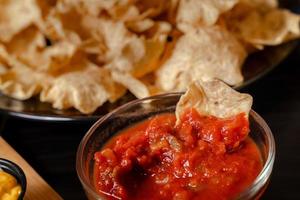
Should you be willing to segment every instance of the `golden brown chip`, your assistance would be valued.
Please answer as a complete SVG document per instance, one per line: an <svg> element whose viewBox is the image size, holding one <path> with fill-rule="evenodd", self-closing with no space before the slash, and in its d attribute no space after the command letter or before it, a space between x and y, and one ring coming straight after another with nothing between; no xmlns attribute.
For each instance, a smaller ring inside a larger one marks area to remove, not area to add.
<svg viewBox="0 0 300 200"><path fill-rule="evenodd" d="M171 1L152 0L138 0L136 4L136 5L142 14L143 15L146 17L150 17L151 18L156 17L160 15L167 10L170 5Z"/></svg>
<svg viewBox="0 0 300 200"><path fill-rule="evenodd" d="M129 71L132 69L131 65L125 63L125 62L132 63L139 61L143 57L145 53L144 40L133 34L128 31L125 26L123 22L116 22L109 20L102 20L98 21L99 25L99 34L101 34L104 40L105 44L107 48L105 55L99 55L99 60L109 63L114 61L113 67L121 71Z"/></svg>
<svg viewBox="0 0 300 200"><path fill-rule="evenodd" d="M188 87L187 91L180 99L176 107L177 124L179 122L180 118L184 112L188 109L194 108L202 115L211 115L220 118L225 118L234 116L241 113L245 113L248 117L252 104L252 98L250 95L237 92L229 86L222 82L218 80L212 80L208 81L197 81L193 83Z"/></svg>
<svg viewBox="0 0 300 200"><path fill-rule="evenodd" d="M30 26L17 34L7 43L5 44L7 51L9 54L14 56L21 61L27 64L30 59L31 59L35 62L40 57L34 55L38 54L46 45L46 43L45 39L43 35L36 27L32 26Z"/></svg>
<svg viewBox="0 0 300 200"><path fill-rule="evenodd" d="M221 0L180 0L176 19L177 23L177 28L182 31L184 32L188 32L200 26L205 25L214 25L218 19L220 14L221 14L231 9L238 1L239 0L225 0L227 1Z"/></svg>
<svg viewBox="0 0 300 200"><path fill-rule="evenodd" d="M112 103L119 99L121 97L126 93L127 89L122 85L121 84L114 81L113 80L111 72L107 69L103 68L101 68L101 77L102 83L106 90L109 94L109 101Z"/></svg>
<svg viewBox="0 0 300 200"><path fill-rule="evenodd" d="M282 43L299 37L300 35L300 29L299 25L300 21L300 16L292 13L288 10L276 8L278 2L274 1L266 1L258 0L253 2L244 0L233 9L233 11L225 14L224 17L227 24L227 28L232 32L239 38L246 42L258 47L263 48L264 45L277 45Z"/></svg>
<svg viewBox="0 0 300 200"><path fill-rule="evenodd" d="M0 3L0 41L8 42L13 36L30 25L39 21L41 17L41 14L39 9L35 1L36 0L1 0Z"/></svg>
<svg viewBox="0 0 300 200"><path fill-rule="evenodd" d="M130 2L130 0L121 0L123 1L117 0L60 0L58 3L57 7L60 7L61 10L67 10L71 8L75 8L83 15L90 14L88 15L98 16L102 11L106 11L108 12L114 9L114 7L118 4L124 5L128 5Z"/></svg>
<svg viewBox="0 0 300 200"><path fill-rule="evenodd" d="M161 56L164 50L165 45L165 41L151 39L145 41L145 46L146 50L145 55L142 59L135 64L134 65L133 70L130 72L136 77L142 77L147 74L154 71L155 70L159 67L158 63Z"/></svg>
<svg viewBox="0 0 300 200"><path fill-rule="evenodd" d="M161 94L162 92L161 88L158 87L155 83L155 75L154 73L150 73L146 75L139 79L148 89L150 96L155 95Z"/></svg>
<svg viewBox="0 0 300 200"><path fill-rule="evenodd" d="M107 11L112 18L113 20L124 21L122 22L132 21L136 21L143 20L144 16L141 16L139 11L137 7L133 5L132 6L132 2L117 2L111 9L107 9Z"/></svg>
<svg viewBox="0 0 300 200"><path fill-rule="evenodd" d="M87 61L83 61L83 63L78 63L78 65L81 65L85 68L82 70L65 73L58 77L49 84L44 87L41 93L40 97L41 101L46 102L52 103L53 107L59 109L66 109L71 107L75 108L81 112L87 114L94 112L97 108L107 101L109 97L109 92L105 88L102 83L101 68L98 67Z"/></svg>
<svg viewBox="0 0 300 200"><path fill-rule="evenodd" d="M148 30L149 29L155 25L154 21L148 18L141 20L130 21L126 23L127 28L132 31L138 33L144 32Z"/></svg>
<svg viewBox="0 0 300 200"><path fill-rule="evenodd" d="M5 62L0 59L0 75L5 74L7 71L8 70L6 65L7 65Z"/></svg>
<svg viewBox="0 0 300 200"><path fill-rule="evenodd" d="M67 41L63 41L55 44L47 48L36 51L24 51L24 55L21 57L21 61L25 63L30 66L37 71L43 72L51 74L54 74L61 70L66 71L63 67L68 69L68 65L75 54L77 49L77 46Z"/></svg>
<svg viewBox="0 0 300 200"><path fill-rule="evenodd" d="M163 22L156 22L154 30L148 30L152 32L148 35L152 37L144 41L145 49L145 55L137 62L133 64L133 70L130 72L136 77L143 77L143 76L156 70L160 66L160 62L164 52L167 40L168 34L169 34L171 30L171 26L169 23Z"/></svg>
<svg viewBox="0 0 300 200"><path fill-rule="evenodd" d="M49 77L44 74L35 71L20 62L13 57L8 54L3 46L0 46L0 56L3 69L2 68L3 73L0 74L0 91L5 94L14 98L22 100L28 99L32 97L33 95L38 94L41 90L41 85L45 83L49 80Z"/></svg>
<svg viewBox="0 0 300 200"><path fill-rule="evenodd" d="M242 45L229 32L222 28L217 26L213 26L211 27L203 27L182 36L179 39L171 56L161 67L157 72L157 84L165 91L184 91L189 84L194 80L206 80L216 78L220 79L231 85L235 85L241 83L243 79L241 72L241 67L246 55L246 53Z"/></svg>
<svg viewBox="0 0 300 200"><path fill-rule="evenodd" d="M63 3L61 2L57 6L52 8L49 13L45 18L43 22L38 24L40 30L52 41L56 41L63 40L69 37L69 33L76 34L81 40L85 40L91 37L91 33L93 29L90 30L91 26L85 28L84 18L88 16L81 14L78 10L75 5L71 4L65 7L61 5Z"/></svg>
<svg viewBox="0 0 300 200"><path fill-rule="evenodd" d="M250 6L255 7L255 9L263 10L267 10L271 8L277 8L278 6L278 1L276 0L239 0L239 3L244 4L246 4Z"/></svg>
<svg viewBox="0 0 300 200"><path fill-rule="evenodd" d="M171 29L167 28L171 25L159 22L155 25L156 27L152 34L151 38L147 39L141 38L131 34L125 28L123 24L116 24L109 22L107 27L107 31L103 29L104 36L108 49L106 56L108 61L112 59L112 61L107 64L106 67L113 71L115 70L120 71L127 73L131 73L135 77L141 77L153 71L158 68L159 59L163 52L166 41L167 35ZM117 26L114 33L110 33L112 29L108 29L112 26ZM120 38L123 39L114 45L114 42L119 39ZM117 39L113 39L112 37L117 38Z"/></svg>
<svg viewBox="0 0 300 200"><path fill-rule="evenodd" d="M79 45L79 49L87 53L88 54L93 54L98 55L96 54L104 55L107 50L106 46L102 38L99 38L99 40L96 36L95 38L90 38L84 41Z"/></svg>
<svg viewBox="0 0 300 200"><path fill-rule="evenodd" d="M178 7L180 0L170 0L170 1L169 5L170 4L167 10L167 21L173 25L177 24L176 23L176 18Z"/></svg>
<svg viewBox="0 0 300 200"><path fill-rule="evenodd" d="M112 76L113 80L121 84L125 87L129 89L128 90L138 98L142 98L146 97L150 95L149 91L146 85L139 80L133 77L130 73L126 73L118 71L112 71Z"/></svg>

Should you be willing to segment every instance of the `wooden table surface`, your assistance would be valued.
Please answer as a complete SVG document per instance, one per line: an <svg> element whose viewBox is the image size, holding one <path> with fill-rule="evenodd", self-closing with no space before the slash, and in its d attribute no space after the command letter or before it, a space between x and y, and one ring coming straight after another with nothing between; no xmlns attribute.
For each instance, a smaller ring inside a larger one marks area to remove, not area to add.
<svg viewBox="0 0 300 200"><path fill-rule="evenodd" d="M22 168L27 178L27 189L24 198L24 200L39 200L43 199L47 196L47 200L59 200L63 199L52 189L50 185L46 183L44 179L22 158L1 136L0 138L0 158L3 158L8 159L12 161Z"/></svg>

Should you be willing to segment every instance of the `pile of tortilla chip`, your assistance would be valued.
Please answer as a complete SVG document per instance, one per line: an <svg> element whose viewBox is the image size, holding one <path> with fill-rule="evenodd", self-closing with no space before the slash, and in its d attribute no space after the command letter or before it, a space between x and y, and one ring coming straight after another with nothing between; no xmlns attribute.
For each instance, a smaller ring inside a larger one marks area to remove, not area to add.
<svg viewBox="0 0 300 200"><path fill-rule="evenodd" d="M41 101L51 103L54 108L60 109L75 108L85 114L93 113L96 109L107 101L114 102L124 95L128 90L138 98L171 91L184 91L193 80L208 80L216 78L234 86L243 82L241 68L245 59L249 53L260 50L266 45L277 45L300 36L299 22L300 16L283 9L279 9L276 0L120 0L0 0L0 91L4 94L20 100L28 99L37 95Z"/></svg>

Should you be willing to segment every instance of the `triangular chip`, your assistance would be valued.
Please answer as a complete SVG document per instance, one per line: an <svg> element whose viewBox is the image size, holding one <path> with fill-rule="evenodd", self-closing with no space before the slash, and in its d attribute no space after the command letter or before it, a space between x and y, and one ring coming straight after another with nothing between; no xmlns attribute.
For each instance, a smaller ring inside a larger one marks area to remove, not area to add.
<svg viewBox="0 0 300 200"><path fill-rule="evenodd" d="M44 87L41 93L40 97L41 101L46 102L52 103L53 107L59 109L65 109L73 107L83 113L88 114L93 112L100 106L107 101L109 97L109 92L105 88L102 81L103 80L102 73L100 68L87 61L78 64L82 65L84 69L77 71L73 71L65 73L58 77L52 82Z"/></svg>
<svg viewBox="0 0 300 200"><path fill-rule="evenodd" d="M232 12L225 14L225 20L227 24L227 28L232 32L239 38L255 46L270 45L277 45L290 40L300 37L300 16L289 11L284 9L274 8L271 6L265 6L257 7L249 2L250 3L242 3L237 5Z"/></svg>
<svg viewBox="0 0 300 200"><path fill-rule="evenodd" d="M185 0L181 0L178 8L176 20L177 22L177 28L182 31L184 32L188 32L199 27L199 26L208 25L214 25L218 19L220 15L221 14L231 9L238 1L239 0Z"/></svg>
<svg viewBox="0 0 300 200"><path fill-rule="evenodd" d="M176 107L176 116L178 121L185 111L192 108L198 111L199 114L206 116L211 115L220 118L226 118L234 116L241 113L245 113L247 117L251 109L252 103L252 98L250 95L237 92L229 86L222 82L218 80L213 80L209 81L197 81L191 84L188 89L186 93L181 97Z"/></svg>
<svg viewBox="0 0 300 200"><path fill-rule="evenodd" d="M32 26L30 26L17 34L8 42L5 44L7 51L10 55L13 55L18 59L26 63L32 58L34 62L39 58L36 55L38 52L46 47L46 42L44 36L36 27Z"/></svg>
<svg viewBox="0 0 300 200"><path fill-rule="evenodd" d="M277 8L278 6L278 0L239 0L239 3L244 4L246 4L256 8L256 9L263 10L267 10L271 8Z"/></svg>
<svg viewBox="0 0 300 200"><path fill-rule="evenodd" d="M241 83L243 79L241 72L241 67L246 55L245 49L234 36L232 36L229 32L222 28L217 26L210 27L203 27L188 33L182 36L179 39L171 56L161 67L157 72L157 83L164 91L184 91L186 88L192 81L201 79L206 80L216 78L220 79L231 85L235 85Z"/></svg>
<svg viewBox="0 0 300 200"><path fill-rule="evenodd" d="M0 91L5 94L14 98L22 100L29 99L34 95L39 93L42 88L42 84L46 84L49 81L50 77L45 74L40 73L33 70L29 67L20 62L16 59L8 54L3 46L0 46L0 59L2 62L2 72L0 75Z"/></svg>
<svg viewBox="0 0 300 200"><path fill-rule="evenodd" d="M22 30L34 23L36 23L41 20L41 14L37 4L35 0L1 0L0 3L0 41L8 42L13 36Z"/></svg>
<svg viewBox="0 0 300 200"><path fill-rule="evenodd" d="M150 95L150 93L146 85L142 82L131 75L132 74L117 71L113 70L115 71L112 71L112 76L113 80L121 84L125 87L128 88L129 91L138 98L144 98Z"/></svg>

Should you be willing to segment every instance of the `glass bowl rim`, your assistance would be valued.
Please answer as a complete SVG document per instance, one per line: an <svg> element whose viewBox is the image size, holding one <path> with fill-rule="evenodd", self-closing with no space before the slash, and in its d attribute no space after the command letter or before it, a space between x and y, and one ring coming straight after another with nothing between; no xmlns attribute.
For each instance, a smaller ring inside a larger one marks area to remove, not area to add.
<svg viewBox="0 0 300 200"><path fill-rule="evenodd" d="M134 100L122 105L119 107L99 118L91 127L84 136L81 141L78 147L76 155L76 167L77 175L79 179L85 190L95 198L102 198L96 191L91 188L90 184L86 181L88 178L83 172L83 162L81 162L83 157L83 153L85 148L85 144L89 141L90 137L95 133L95 131L100 125L114 114L128 107L134 106L138 104L146 101L164 98L181 96L185 93L182 92L175 92L171 93L167 93ZM245 189L237 198L242 199L246 197L254 190L258 187L264 185L266 181L265 177L270 177L275 159L275 154L276 150L275 145L275 140L271 130L263 118L257 113L251 109L250 114L255 120L263 129L265 133L267 141L269 144L269 150L267 153L267 159L264 164L263 168L252 184Z"/></svg>

